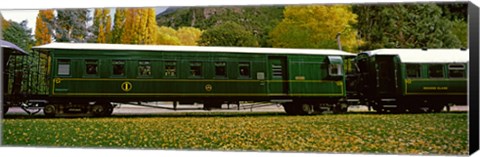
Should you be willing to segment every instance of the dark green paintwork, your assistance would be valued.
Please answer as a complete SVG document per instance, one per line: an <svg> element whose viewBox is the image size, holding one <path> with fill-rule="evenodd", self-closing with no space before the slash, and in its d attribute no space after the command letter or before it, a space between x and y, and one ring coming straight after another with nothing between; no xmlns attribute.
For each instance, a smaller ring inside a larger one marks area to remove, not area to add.
<svg viewBox="0 0 480 157"><path fill-rule="evenodd" d="M402 63L402 80L405 80L400 83L402 90L402 94L407 95L465 95L466 97L467 91L467 80L466 75L462 78L452 78L448 77L449 70L448 69L448 64L443 64L444 68L443 69L444 77L440 78L428 78L428 66L431 64L421 64L421 78L406 78L406 65ZM465 74L468 72L468 68L465 69ZM465 67L468 65L464 63Z"/></svg>
<svg viewBox="0 0 480 157"><path fill-rule="evenodd" d="M181 52L161 52L105 51L72 50L51 50L52 64L52 77L50 96L100 96L133 97L157 97L190 96L210 97L217 96L242 97L292 96L305 97L345 97L345 82L344 77L329 77L327 69L328 65L327 56L319 55L281 55L226 53L203 53ZM57 59L71 59L71 76L58 76ZM99 59L99 75L86 75L84 59ZM126 75L122 77L112 75L112 60L126 60ZM152 67L152 75L147 77L138 75L138 60L149 60ZM203 77L193 77L189 74L191 61L201 61L203 66ZM177 61L177 77L165 77L164 65L166 61ZM214 63L219 61L226 62L227 77L216 77L214 71ZM238 62L250 62L250 78L241 77L239 73ZM273 77L271 64L282 65L283 77ZM132 88L128 91L121 90L124 82L129 82ZM207 85L212 87L210 91L206 89ZM257 78L263 75L265 78Z"/></svg>

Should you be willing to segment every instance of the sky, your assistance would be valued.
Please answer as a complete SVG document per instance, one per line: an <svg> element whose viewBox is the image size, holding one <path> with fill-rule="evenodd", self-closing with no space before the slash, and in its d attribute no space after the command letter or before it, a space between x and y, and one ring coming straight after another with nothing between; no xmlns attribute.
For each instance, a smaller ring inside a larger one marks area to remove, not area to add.
<svg viewBox="0 0 480 157"><path fill-rule="evenodd" d="M19 23L23 21L24 20L28 20L27 27L32 28L32 32L34 30L36 21L36 17L38 13L38 10L9 10L7 11L0 11L2 15L5 20L11 20Z"/></svg>
<svg viewBox="0 0 480 157"><path fill-rule="evenodd" d="M36 21L36 17L38 13L38 10L2 10L0 13L2 14L3 18L7 20L11 20L19 23L23 21L24 20L28 20L27 27L32 29L32 35L34 32ZM166 10L169 7L156 7L156 14L160 13ZM116 10L112 9L111 14L112 20L115 20L113 19L114 15L115 11ZM93 8L91 12L92 14L93 12Z"/></svg>

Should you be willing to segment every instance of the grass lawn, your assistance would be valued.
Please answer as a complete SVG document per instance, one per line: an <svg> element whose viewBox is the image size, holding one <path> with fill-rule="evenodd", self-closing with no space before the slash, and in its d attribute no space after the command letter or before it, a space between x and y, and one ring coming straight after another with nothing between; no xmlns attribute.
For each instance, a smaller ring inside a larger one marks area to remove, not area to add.
<svg viewBox="0 0 480 157"><path fill-rule="evenodd" d="M371 153L424 154L468 155L468 113L409 114L391 114L387 115L375 114L354 114L303 116L291 116L275 113L175 113L139 117L139 116L99 118L58 118L54 119L38 118L16 118L3 120L3 145L12 146L84 147L166 149L203 150L256 151L350 153Z"/></svg>

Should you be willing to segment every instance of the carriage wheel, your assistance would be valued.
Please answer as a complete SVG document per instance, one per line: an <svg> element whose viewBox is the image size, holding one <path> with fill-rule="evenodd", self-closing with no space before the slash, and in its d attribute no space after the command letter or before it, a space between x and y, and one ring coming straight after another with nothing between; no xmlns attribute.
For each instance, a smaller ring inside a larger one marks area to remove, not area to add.
<svg viewBox="0 0 480 157"><path fill-rule="evenodd" d="M92 106L91 111L94 116L110 116L113 112L113 107L110 102L97 102Z"/></svg>
<svg viewBox="0 0 480 157"><path fill-rule="evenodd" d="M305 103L301 103L301 105L296 105L300 107L301 107L299 111L299 114L304 115L310 115L314 113L313 105L312 105Z"/></svg>
<svg viewBox="0 0 480 157"><path fill-rule="evenodd" d="M348 104L346 103L342 103L344 102L341 103L337 105L333 108L334 113L346 113L348 110Z"/></svg>
<svg viewBox="0 0 480 157"><path fill-rule="evenodd" d="M43 108L43 109L45 116L50 117L54 117L57 111L56 112L56 107L54 105L50 104L49 104L47 105Z"/></svg>
<svg viewBox="0 0 480 157"><path fill-rule="evenodd" d="M94 104L91 109L92 114L95 116L104 116L104 115L106 111L106 110L105 106L97 103L98 104Z"/></svg>

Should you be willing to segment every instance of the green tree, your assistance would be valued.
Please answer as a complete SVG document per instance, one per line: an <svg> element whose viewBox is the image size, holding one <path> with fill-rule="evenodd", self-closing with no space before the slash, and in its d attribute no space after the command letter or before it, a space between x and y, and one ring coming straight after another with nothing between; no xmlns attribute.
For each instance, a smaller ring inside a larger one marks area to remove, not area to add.
<svg viewBox="0 0 480 157"><path fill-rule="evenodd" d="M380 48L457 48L461 47L461 42L453 31L453 23L447 18L443 16L442 9L435 4L397 4L393 5L358 5L354 7L354 11L360 18L356 26L362 39L367 42L359 49L368 50Z"/></svg>
<svg viewBox="0 0 480 157"><path fill-rule="evenodd" d="M84 42L88 41L89 33L89 28L86 24L92 19L88 15L90 11L87 9L58 9L56 18L49 24L49 28L53 29L55 33L54 37L57 42Z"/></svg>
<svg viewBox="0 0 480 157"><path fill-rule="evenodd" d="M111 43L121 43L121 40L123 35L125 23L126 16L125 18L126 9L122 8L117 8L114 17L114 24L112 32L112 36Z"/></svg>
<svg viewBox="0 0 480 157"><path fill-rule="evenodd" d="M251 47L255 47L259 46L259 45L254 35L250 32L244 27L234 22L228 21L210 29L207 29L201 36L199 43L199 45L210 46L238 46Z"/></svg>
<svg viewBox="0 0 480 157"><path fill-rule="evenodd" d="M342 48L348 51L354 51L359 44L363 43L359 40L357 40L357 31L351 25L356 23L357 16L351 12L351 7L344 5L334 5L330 6L318 5L311 5L307 6L286 6L284 13L284 18L272 31L270 35L273 47L296 48L338 48L336 39L337 33L341 33Z"/></svg>
<svg viewBox="0 0 480 157"><path fill-rule="evenodd" d="M54 10L39 10L39 12L36 18L35 38L36 42L35 45L41 45L50 43L52 39L52 33L50 29L48 27L48 23L52 21L54 17Z"/></svg>
<svg viewBox="0 0 480 157"><path fill-rule="evenodd" d="M2 36L3 34L3 39L12 43L16 45L26 51L30 50L31 48L35 43L31 34L32 30L29 28L27 26L28 21L25 20L20 23L19 23L12 21L3 21L7 23L8 24L3 24L2 27L3 31Z"/></svg>
<svg viewBox="0 0 480 157"><path fill-rule="evenodd" d="M460 41L461 45L461 47L466 48L468 47L468 26L467 22L459 19L457 19L453 21L452 32Z"/></svg>

